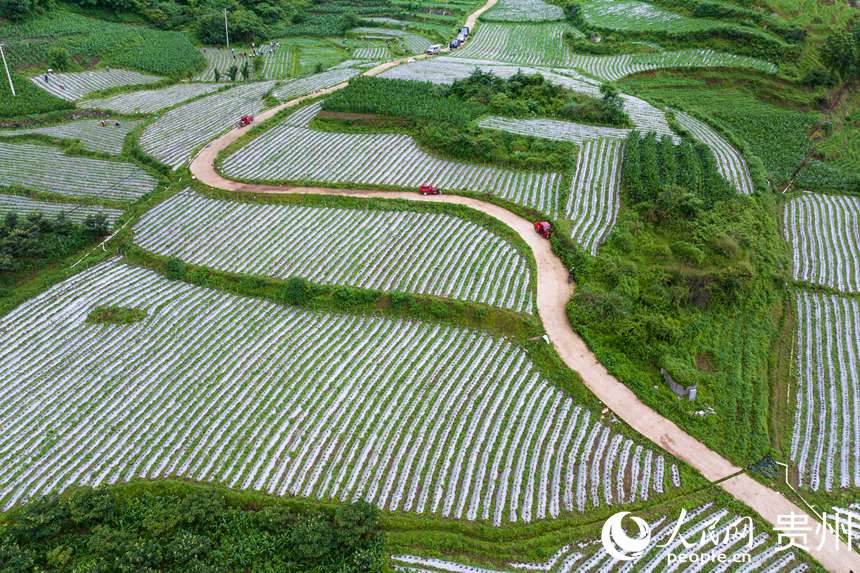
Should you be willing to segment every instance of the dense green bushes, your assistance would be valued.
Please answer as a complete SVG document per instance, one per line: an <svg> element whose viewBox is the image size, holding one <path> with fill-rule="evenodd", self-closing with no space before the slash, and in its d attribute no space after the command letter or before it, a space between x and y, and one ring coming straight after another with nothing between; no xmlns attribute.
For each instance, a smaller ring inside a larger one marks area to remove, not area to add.
<svg viewBox="0 0 860 573"><path fill-rule="evenodd" d="M56 97L43 90L21 75L11 72L12 80L17 94L13 97L5 75L0 75L0 118L18 117L61 110L74 109L73 103Z"/></svg>
<svg viewBox="0 0 860 573"><path fill-rule="evenodd" d="M239 571L323 573L371 573L383 571L386 558L376 508L364 502L328 507L271 500L266 504L215 488L174 482L156 482L79 489L62 496L51 495L34 501L7 514L0 528L0 562L7 573L28 573L32 571L132 571L136 573L177 572L230 572Z"/></svg>
<svg viewBox="0 0 860 573"><path fill-rule="evenodd" d="M707 150L686 142L676 147L652 137L642 138L634 133L628 142L622 178L624 208L619 215L617 225L595 259L581 261L577 267L578 288L567 309L572 323L607 367L649 404L679 422L698 438L740 464L755 461L768 452L768 393L769 361L778 338L782 299L782 285L787 278L788 258L779 229L779 204L769 196L736 196L729 184L721 179ZM695 403L681 401L660 381L659 368L666 368L682 385L698 384L698 398Z"/></svg>

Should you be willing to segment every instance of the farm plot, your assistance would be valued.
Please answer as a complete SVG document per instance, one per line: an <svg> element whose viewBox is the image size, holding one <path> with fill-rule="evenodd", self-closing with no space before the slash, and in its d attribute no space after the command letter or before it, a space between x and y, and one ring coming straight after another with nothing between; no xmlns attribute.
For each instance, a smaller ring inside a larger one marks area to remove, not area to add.
<svg viewBox="0 0 860 573"><path fill-rule="evenodd" d="M646 31L691 32L729 27L726 23L705 18L690 18L660 8L648 3L631 0L593 0L583 5L582 12L583 17L590 25L611 30L641 32ZM742 26L732 25L737 29Z"/></svg>
<svg viewBox="0 0 860 573"><path fill-rule="evenodd" d="M625 139L630 134L630 129L615 128L582 124L565 121L546 119L519 119L496 116L488 116L481 119L477 125L482 128L498 130L521 135L550 139L560 141L570 141L578 145L599 138Z"/></svg>
<svg viewBox="0 0 860 573"><path fill-rule="evenodd" d="M146 84L157 82L163 78L133 71L118 69L102 69L82 72L43 74L29 78L38 86L59 98L71 101L78 100L94 92L119 87Z"/></svg>
<svg viewBox="0 0 860 573"><path fill-rule="evenodd" d="M529 261L515 247L481 226L450 215L402 211L380 211L239 203L207 198L186 190L150 211L135 226L135 242L142 248L163 256L176 256L187 262L236 273L284 278L300 276L316 283L345 285L389 291L400 291L435 295L488 304L528 313L534 311Z"/></svg>
<svg viewBox="0 0 860 573"><path fill-rule="evenodd" d="M354 59L365 60L382 60L388 58L388 48L383 44L375 44L373 45L364 45L356 46L351 49L351 55Z"/></svg>
<svg viewBox="0 0 860 573"><path fill-rule="evenodd" d="M751 194L755 190L745 161L742 155L727 141L722 136L701 120L680 111L675 111L675 116L679 124L685 129L696 139L710 148L716 160L718 170L725 179L733 184L740 194Z"/></svg>
<svg viewBox="0 0 860 573"><path fill-rule="evenodd" d="M157 160L175 169L190 160L196 148L232 127L241 115L259 113L264 107L263 96L273 88L275 82L264 82L243 84L234 88L202 98L168 111L145 129L141 135L140 142L142 149Z"/></svg>
<svg viewBox="0 0 860 573"><path fill-rule="evenodd" d="M250 68L253 69L253 62L243 51L234 49L203 47L201 51L206 60L207 64L206 68L200 73L192 78L196 81L200 81L204 82L215 81L215 70L219 72L221 81L228 79L228 71L234 64L240 70L246 62Z"/></svg>
<svg viewBox="0 0 860 573"><path fill-rule="evenodd" d="M621 170L624 142L616 139L604 139L587 141L581 146L577 159L577 163L564 217L573 221L572 238L590 254L595 255L600 244L609 233L615 223L620 203L620 190Z"/></svg>
<svg viewBox="0 0 860 573"><path fill-rule="evenodd" d="M62 213L67 220L81 224L89 215L103 214L112 226L122 213L120 210L94 206L88 206L69 203L59 203L34 200L23 196L0 194L0 214L16 213L22 216L35 212L50 218L55 218Z"/></svg>
<svg viewBox="0 0 860 573"><path fill-rule="evenodd" d="M712 503L707 503L688 511L674 536L679 517L675 515L658 517L649 523L651 535L649 543L641 556L629 561L620 561L611 556L602 545L600 539L583 540L562 547L545 561L538 563L511 562L504 567L485 568L443 559L410 555L393 555L392 560L396 571L421 572L484 573L515 573L523 571L538 571L550 573L561 573L598 571L602 573L637 571L650 573L674 570L689 573L702 571L702 560L679 562L679 567L667 567L667 555L707 555L716 566L709 571L720 573L730 571L784 573L801 573L810 570L792 550L785 550L777 537L765 531L757 531L750 520ZM714 559L722 554L726 556L725 560Z"/></svg>
<svg viewBox="0 0 860 573"><path fill-rule="evenodd" d="M860 486L860 304L857 299L803 291L796 296L797 349L797 384L796 405L791 446L791 460L797 464L798 486L816 491Z"/></svg>
<svg viewBox="0 0 860 573"><path fill-rule="evenodd" d="M159 182L145 171L133 164L65 155L57 148L43 145L0 143L0 186L15 187L64 195L122 201L133 201L154 189Z"/></svg>
<svg viewBox="0 0 860 573"><path fill-rule="evenodd" d="M0 319L0 415L6 421L0 439L0 499L3 507L74 485L173 476L277 494L344 500L365 499L382 508L503 524L637 501L676 486L677 470L662 455L615 432L542 378L521 347L483 333L446 325L309 311L167 280L149 270L127 266L116 260L102 263L44 292ZM85 319L97 305L133 307L148 313L144 320L130 325L88 323Z"/></svg>
<svg viewBox="0 0 860 573"><path fill-rule="evenodd" d="M492 193L503 199L552 214L557 213L561 175L554 173L524 172L439 159L420 149L411 137L397 134L360 134L317 131L293 125L288 121L267 131L223 161L222 169L227 176L243 179L275 181L312 181L337 184L386 185L416 189L422 184L429 183L449 190L479 193ZM303 122L308 120L320 107L316 105L301 110Z"/></svg>
<svg viewBox="0 0 860 573"><path fill-rule="evenodd" d="M478 59L534 66L569 67L577 68L601 80L614 81L631 74L663 68L726 67L749 68L769 73L776 73L776 66L763 60L705 49L695 49L639 54L628 54L605 56L573 53L564 42L563 35L565 31L574 29L563 23L531 24L508 24L486 23L481 26L466 47L452 54L452 58Z"/></svg>
<svg viewBox="0 0 860 573"><path fill-rule="evenodd" d="M845 292L860 292L860 198L807 193L788 202L785 207L785 230L786 238L792 248L793 260L793 275L796 280L823 285Z"/></svg>
<svg viewBox="0 0 860 573"><path fill-rule="evenodd" d="M858 550L860 550L860 503L853 503L846 507L833 507L830 515L835 517L840 528L844 533L846 537L850 538L852 545Z"/></svg>
<svg viewBox="0 0 860 573"><path fill-rule="evenodd" d="M564 10L559 6L553 5L541 0L501 0L481 18L485 21L533 22L564 20Z"/></svg>
<svg viewBox="0 0 860 573"><path fill-rule="evenodd" d="M280 85L273 91L272 95L276 98L283 101L309 94L319 90L326 89L346 81L359 74L358 70L346 67L334 69L323 72L306 77L293 80L284 83Z"/></svg>
<svg viewBox="0 0 860 573"><path fill-rule="evenodd" d="M53 126L25 129L6 130L0 131L0 137L27 135L42 135L54 138L76 140L80 142L82 147L91 151L117 155L121 153L126 135L137 127L141 122L137 120L125 120L118 122L109 119L104 126L100 120L79 120Z"/></svg>
<svg viewBox="0 0 860 573"><path fill-rule="evenodd" d="M203 83L180 83L163 88L125 93L104 98L84 101L79 103L79 107L90 109L100 109L125 114L151 114L193 98L216 91L229 84Z"/></svg>

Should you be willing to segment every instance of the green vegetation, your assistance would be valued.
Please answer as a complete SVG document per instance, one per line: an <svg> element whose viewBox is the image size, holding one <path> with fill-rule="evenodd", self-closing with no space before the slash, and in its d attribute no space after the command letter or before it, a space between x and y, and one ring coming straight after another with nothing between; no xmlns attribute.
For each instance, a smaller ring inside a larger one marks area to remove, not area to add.
<svg viewBox="0 0 860 573"><path fill-rule="evenodd" d="M74 109L73 103L56 97L38 87L26 78L12 71L12 79L16 93L14 97L4 76L0 85L0 118L24 116L62 110Z"/></svg>
<svg viewBox="0 0 860 573"><path fill-rule="evenodd" d="M178 32L168 32L145 27L98 20L61 10L55 10L43 15L20 22L0 25L0 38L5 44L5 50L10 65L16 68L47 68L59 58L68 59L68 69L88 68L98 63L140 70L170 77L184 77L203 67L204 59L185 34Z"/></svg>
<svg viewBox="0 0 860 573"><path fill-rule="evenodd" d="M363 502L347 505L327 506L237 494L218 488L164 481L152 483L136 482L125 485L78 489L61 496L49 495L7 513L0 526L0 559L4 572L14 573L36 571L133 571L142 573L207 571L212 572L248 571L372 573L383 570L386 559L377 509Z"/></svg>
<svg viewBox="0 0 860 573"><path fill-rule="evenodd" d="M38 213L31 213L24 217L13 212L5 215L0 226L0 290L5 290L12 287L28 274L33 272L55 260L61 259L92 243L107 232L107 225L103 216L89 216L83 225L76 225L62 216L53 219L45 217Z"/></svg>
<svg viewBox="0 0 860 573"><path fill-rule="evenodd" d="M477 73L448 87L428 83L366 77L355 78L346 89L338 91L325 100L323 113L311 126L323 129L357 131L396 131L412 135L423 146L442 156L462 160L500 164L516 168L565 170L570 166L574 153L571 144L481 129L474 125L476 119L489 113L519 117L556 117L571 120L619 125L630 124L615 90L606 87L604 99L599 100L571 92L550 84L542 76L518 74L505 81L491 74Z"/></svg>
<svg viewBox="0 0 860 573"><path fill-rule="evenodd" d="M627 143L622 184L624 199L629 208L622 210L615 228L595 260L582 260L576 269L579 286L568 307L568 317L606 367L637 392L646 402L679 422L696 437L740 464L751 463L768 453L768 377L770 356L779 336L783 281L788 277L786 247L779 231L778 203L770 196L736 196L726 182L720 183L712 160L703 149L686 143L677 148L651 137L642 139L634 132ZM664 368L682 385L698 384L698 399L692 403L677 398L661 381L659 368Z"/></svg>
<svg viewBox="0 0 860 573"><path fill-rule="evenodd" d="M143 309L118 306L98 306L91 311L86 320L91 323L112 324L130 324L141 321L146 318L147 312Z"/></svg>

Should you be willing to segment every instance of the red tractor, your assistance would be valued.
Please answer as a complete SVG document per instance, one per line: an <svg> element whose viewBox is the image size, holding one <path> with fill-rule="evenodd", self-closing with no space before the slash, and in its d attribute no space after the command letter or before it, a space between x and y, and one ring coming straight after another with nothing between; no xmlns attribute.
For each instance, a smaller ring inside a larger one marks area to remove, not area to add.
<svg viewBox="0 0 860 573"><path fill-rule="evenodd" d="M428 184L424 184L419 187L419 193L423 195L441 195L441 190L437 187Z"/></svg>
<svg viewBox="0 0 860 573"><path fill-rule="evenodd" d="M549 239L551 235L552 231L552 227L550 223L546 221L538 221L534 223L534 228L537 233L545 239Z"/></svg>
<svg viewBox="0 0 860 573"><path fill-rule="evenodd" d="M238 127L242 128L247 126L251 124L254 120L254 116L252 115L242 115L238 123Z"/></svg>

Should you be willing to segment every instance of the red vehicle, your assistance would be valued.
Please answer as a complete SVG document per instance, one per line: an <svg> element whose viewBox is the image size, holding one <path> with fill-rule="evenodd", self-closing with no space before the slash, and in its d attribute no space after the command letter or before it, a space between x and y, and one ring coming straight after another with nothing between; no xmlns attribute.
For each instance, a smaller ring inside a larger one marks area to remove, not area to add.
<svg viewBox="0 0 860 573"><path fill-rule="evenodd" d="M245 127L251 124L254 120L254 116L252 115L243 115L240 119L238 123L239 128L240 127Z"/></svg>
<svg viewBox="0 0 860 573"><path fill-rule="evenodd" d="M427 184L420 186L419 190L420 194L425 195L440 195L441 193L440 189L434 186Z"/></svg>
<svg viewBox="0 0 860 573"><path fill-rule="evenodd" d="M541 236L546 239L550 238L552 232L552 228L550 223L546 221L538 221L534 223L535 231Z"/></svg>

